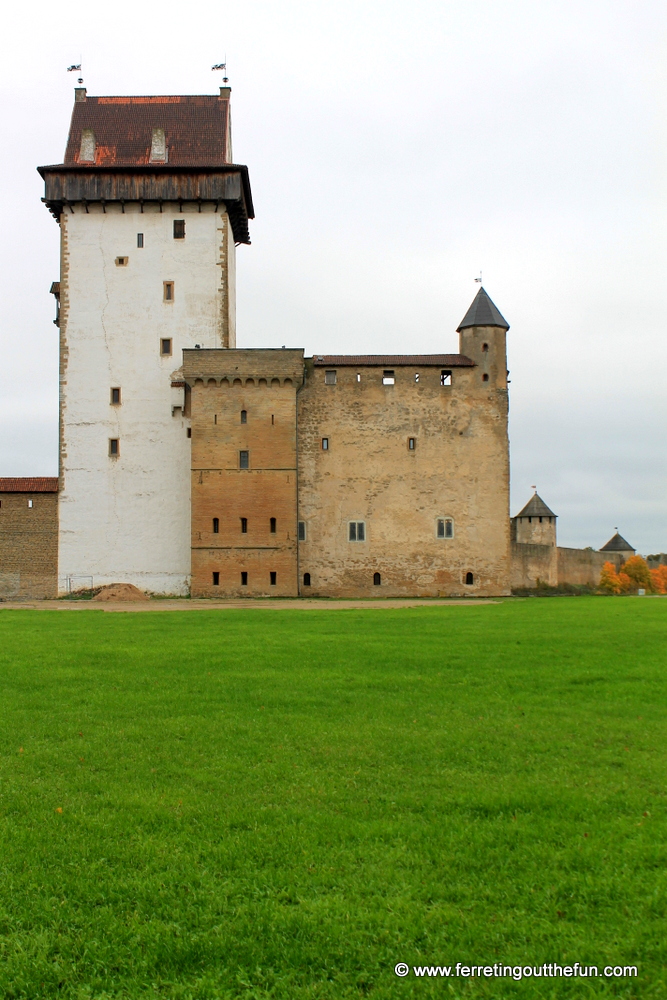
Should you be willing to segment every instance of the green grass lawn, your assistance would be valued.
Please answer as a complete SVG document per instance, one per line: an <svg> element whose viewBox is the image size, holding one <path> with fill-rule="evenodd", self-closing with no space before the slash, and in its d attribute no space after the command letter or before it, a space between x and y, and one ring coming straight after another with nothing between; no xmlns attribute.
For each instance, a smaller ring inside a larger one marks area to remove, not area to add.
<svg viewBox="0 0 667 1000"><path fill-rule="evenodd" d="M394 610L240 610L110 614L94 611L0 611L0 997L5 998L102 998L192 1000L207 998L508 998L667 997L666 948L667 784L667 600L575 598ZM395 963L422 965L563 964L638 965L639 978L605 979L396 978Z"/></svg>

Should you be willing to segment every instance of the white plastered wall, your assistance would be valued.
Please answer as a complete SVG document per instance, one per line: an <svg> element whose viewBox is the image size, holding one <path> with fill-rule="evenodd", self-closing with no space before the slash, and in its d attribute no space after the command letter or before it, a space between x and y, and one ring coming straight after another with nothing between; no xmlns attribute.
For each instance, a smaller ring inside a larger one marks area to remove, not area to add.
<svg viewBox="0 0 667 1000"><path fill-rule="evenodd" d="M66 209L61 221L63 252L61 282L63 308L61 338L61 491L59 501L59 592L94 584L125 582L156 593L187 594L190 576L190 456L189 421L182 410L183 392L171 388L172 373L182 365L182 348L234 346L233 288L233 241L224 209L215 213L213 205L193 206L156 206L126 205L124 214L119 205ZM186 239L173 239L173 220L186 219ZM172 356L160 355L161 338L172 339ZM174 282L174 302L164 301L165 281ZM120 440L120 456L109 457L109 439ZM110 405L111 389L121 388L121 406ZM128 257L127 266L116 266L117 257ZM137 247L137 233L143 233L144 248Z"/></svg>

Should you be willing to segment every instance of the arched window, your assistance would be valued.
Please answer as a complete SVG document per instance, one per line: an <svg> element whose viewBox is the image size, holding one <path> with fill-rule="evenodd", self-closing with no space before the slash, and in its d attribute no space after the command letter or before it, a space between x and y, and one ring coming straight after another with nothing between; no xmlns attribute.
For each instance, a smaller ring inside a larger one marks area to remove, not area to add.
<svg viewBox="0 0 667 1000"><path fill-rule="evenodd" d="M241 424L246 424L247 422L247 411L244 409L240 411L240 420Z"/></svg>
<svg viewBox="0 0 667 1000"><path fill-rule="evenodd" d="M381 575L379 572L375 572L374 575L373 579L373 583L376 587L381 585Z"/></svg>
<svg viewBox="0 0 667 1000"><path fill-rule="evenodd" d="M482 349L484 353L488 352L489 348L489 347L488 343L483 343Z"/></svg>
<svg viewBox="0 0 667 1000"><path fill-rule="evenodd" d="M303 585L309 587L311 586L311 577L310 573L305 573L303 579Z"/></svg>
<svg viewBox="0 0 667 1000"><path fill-rule="evenodd" d="M474 577L472 572L467 572L466 574L466 578L465 583L469 586L474 584Z"/></svg>

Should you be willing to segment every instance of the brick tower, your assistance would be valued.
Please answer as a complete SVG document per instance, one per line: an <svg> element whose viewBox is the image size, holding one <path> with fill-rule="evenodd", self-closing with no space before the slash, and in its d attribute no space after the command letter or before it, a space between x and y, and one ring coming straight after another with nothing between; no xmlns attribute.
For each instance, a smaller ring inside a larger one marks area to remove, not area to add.
<svg viewBox="0 0 667 1000"><path fill-rule="evenodd" d="M157 593L188 593L190 572L190 425L188 392L180 371L183 348L229 348L235 346L235 245L249 243L248 222L253 213L247 168L232 163L229 87L214 96L88 97L85 88L77 89L64 163L38 168L45 182L45 202L61 229L61 275L53 290L59 298L60 356L60 481L58 573L60 593L85 585L126 582Z"/></svg>

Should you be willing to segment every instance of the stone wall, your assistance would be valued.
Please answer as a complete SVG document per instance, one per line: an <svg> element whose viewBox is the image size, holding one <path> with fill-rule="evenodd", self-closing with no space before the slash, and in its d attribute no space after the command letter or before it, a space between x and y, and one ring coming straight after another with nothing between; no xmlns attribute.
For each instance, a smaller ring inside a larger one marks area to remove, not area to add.
<svg viewBox="0 0 667 1000"><path fill-rule="evenodd" d="M58 502L58 493L53 492L0 493L0 599L26 598L39 599L55 598L57 594Z"/></svg>
<svg viewBox="0 0 667 1000"><path fill-rule="evenodd" d="M297 571L297 514L296 393L303 380L303 350L188 350L184 352L183 374L191 390L192 438L192 573L191 592L193 596L296 596L298 592ZM248 468L240 468L240 452L248 452Z"/></svg>
<svg viewBox="0 0 667 1000"><path fill-rule="evenodd" d="M488 383L479 367L453 367L451 385L441 385L441 367L393 362L394 384L383 384L383 366L326 364L336 371L336 384L325 384L325 368L308 361L305 385L298 396L299 456L299 519L306 523L306 540L299 545L300 581L310 574L309 592L315 596L350 597L468 595L500 595L509 593L509 546L507 400L505 364L501 362ZM438 519L453 519L453 537L438 537ZM350 522L364 522L364 541L350 540ZM491 329L480 340L480 350L502 332Z"/></svg>
<svg viewBox="0 0 667 1000"><path fill-rule="evenodd" d="M558 582L558 549L552 545L512 543L511 548L511 582L512 590L532 589L542 584L549 586L556 586Z"/></svg>
<svg viewBox="0 0 667 1000"><path fill-rule="evenodd" d="M599 552L595 550L558 547L558 585L568 584L578 586L588 585L596 587L599 583L601 572L605 562L612 562L617 570L625 561L625 556L621 554Z"/></svg>

